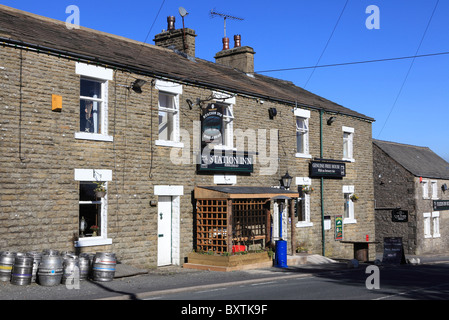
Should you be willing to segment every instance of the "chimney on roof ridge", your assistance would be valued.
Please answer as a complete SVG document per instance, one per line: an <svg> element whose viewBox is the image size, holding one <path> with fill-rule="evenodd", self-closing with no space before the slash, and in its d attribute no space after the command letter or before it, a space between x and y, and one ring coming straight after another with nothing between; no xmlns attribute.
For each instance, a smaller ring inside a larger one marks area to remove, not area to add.
<svg viewBox="0 0 449 320"><path fill-rule="evenodd" d="M195 57L195 37L197 36L194 30L187 28L175 29L175 17L170 15L167 19L167 29L156 35L153 40L156 46L167 48L174 47L174 49L184 53L191 57Z"/></svg>
<svg viewBox="0 0 449 320"><path fill-rule="evenodd" d="M229 49L229 38L223 38L223 50L217 53L214 58L216 63L228 66L237 69L246 73L254 73L254 56L255 52L252 47L246 46L241 46L241 35L234 35L234 48Z"/></svg>

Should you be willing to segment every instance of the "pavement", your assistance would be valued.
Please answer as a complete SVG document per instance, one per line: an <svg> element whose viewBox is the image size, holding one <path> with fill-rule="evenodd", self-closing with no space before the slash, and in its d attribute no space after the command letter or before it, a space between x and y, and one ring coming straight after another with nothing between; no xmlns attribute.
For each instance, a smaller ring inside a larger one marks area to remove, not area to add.
<svg viewBox="0 0 449 320"><path fill-rule="evenodd" d="M303 276L310 276L317 273L349 270L355 267L360 268L375 262L361 263L356 267L351 260L336 260L316 255L307 255L306 262L303 258L300 263L290 265L286 268L280 268L272 266L254 269L225 272L191 269L174 266L163 267L147 270L120 263L117 264L114 280L107 282L100 282L85 280L73 285L60 285L48 287L33 283L29 285L21 286L15 285L9 282L0 282L0 300L94 300L98 299L127 300L139 300L174 292L215 288L243 283L254 283L274 279ZM405 255L409 264L428 264L449 262L449 253L434 255ZM382 255L375 257L380 260L375 263L381 263Z"/></svg>

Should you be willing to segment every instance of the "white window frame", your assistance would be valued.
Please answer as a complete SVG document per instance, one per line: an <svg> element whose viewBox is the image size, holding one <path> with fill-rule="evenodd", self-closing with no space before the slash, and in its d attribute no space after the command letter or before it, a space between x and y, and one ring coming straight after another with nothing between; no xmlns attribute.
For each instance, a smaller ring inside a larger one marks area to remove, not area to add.
<svg viewBox="0 0 449 320"><path fill-rule="evenodd" d="M311 217L310 198L310 194L303 194L303 197L300 202L304 215L304 220L302 221L297 221L296 223L296 227L301 228L307 227L311 227L313 226L313 222L311 222ZM311 186L312 182L311 178L307 177L296 177L296 186Z"/></svg>
<svg viewBox="0 0 449 320"><path fill-rule="evenodd" d="M154 142L158 146L174 147L183 148L185 143L180 142L180 101L179 97L183 92L183 85L172 82L160 80L156 80L155 89L159 90L159 95L167 95L172 96L173 108L167 108L161 107L158 100L158 112L160 111L174 114L173 115L173 131L171 137L167 140L158 139Z"/></svg>
<svg viewBox="0 0 449 320"><path fill-rule="evenodd" d="M355 162L354 155L354 150L353 146L354 142L354 132L355 132L354 128L350 127L342 126L343 138L343 156L342 160L351 162ZM346 153L347 153L345 158L345 146L347 146L347 149ZM345 134L349 135L347 136L349 137L345 138Z"/></svg>
<svg viewBox="0 0 449 320"><path fill-rule="evenodd" d="M422 180L422 194L423 192L422 197L424 199L429 199L429 181L427 180Z"/></svg>
<svg viewBox="0 0 449 320"><path fill-rule="evenodd" d="M83 132L75 132L75 139L90 140L112 142L114 138L108 134L108 81L113 81L113 70L106 68L77 62L75 66L75 73L80 75L80 83L82 78L95 81L101 82L102 99L96 99L89 97L78 96L81 98L79 99L101 102L100 121L101 132L97 133ZM78 128L79 130L79 123Z"/></svg>
<svg viewBox="0 0 449 320"><path fill-rule="evenodd" d="M431 191L431 199L435 200L438 199L438 184L436 180L432 180L430 181Z"/></svg>
<svg viewBox="0 0 449 320"><path fill-rule="evenodd" d="M296 108L294 111L296 127L296 139L299 139L298 138L298 133L302 133L302 139L303 139L302 143L304 147L304 148L303 152L298 152L297 145L298 145L298 141L296 140L296 150L295 157L300 158L311 158L311 156L309 152L309 122L310 116L311 114L309 110L300 109ZM298 120L300 120L304 121L304 124L305 128L302 128L298 127Z"/></svg>
<svg viewBox="0 0 449 320"><path fill-rule="evenodd" d="M101 209L101 227L100 236L94 237L79 238L78 241L75 241L75 247L83 247L103 245L108 245L112 244L112 239L107 237L108 213L108 193L102 198L100 202L102 206ZM105 182L106 191L108 186L108 182L112 181L112 170L94 169L75 169L75 181L84 182L89 182L98 181ZM95 203L91 201L86 202L87 203ZM81 204L80 200L77 205Z"/></svg>
<svg viewBox="0 0 449 320"><path fill-rule="evenodd" d="M220 105L224 107L223 114L223 124L225 132L223 136L224 140L222 144L214 146L214 149L221 150L237 150L234 146L234 133L233 128L234 118L234 106L236 102L236 98L232 95L227 93L217 92L214 91L212 94L215 103Z"/></svg>
<svg viewBox="0 0 449 320"><path fill-rule="evenodd" d="M424 238L430 238L432 237L431 228L431 213L423 213L424 236Z"/></svg>
<svg viewBox="0 0 449 320"><path fill-rule="evenodd" d="M439 238L441 236L440 233L440 213L438 212L433 212L431 214L432 218L432 222L433 228L432 227L433 234L431 235L435 238Z"/></svg>
<svg viewBox="0 0 449 320"><path fill-rule="evenodd" d="M354 194L354 186L352 185L344 185L342 189L344 199L346 198L346 194L348 199L346 204L348 207L348 217L345 217L345 215L343 212L343 224L350 224L357 223L357 221L355 218L354 202L349 198Z"/></svg>

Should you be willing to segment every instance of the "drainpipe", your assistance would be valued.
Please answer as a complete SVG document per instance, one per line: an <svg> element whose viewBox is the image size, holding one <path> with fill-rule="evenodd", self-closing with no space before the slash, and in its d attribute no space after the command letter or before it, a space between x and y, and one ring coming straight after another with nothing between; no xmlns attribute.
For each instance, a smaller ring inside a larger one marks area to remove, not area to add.
<svg viewBox="0 0 449 320"><path fill-rule="evenodd" d="M321 177L320 191L321 203L321 219L322 239L322 255L325 256L325 242L324 223L324 199L323 195L324 187L324 179L325 178ZM321 108L320 113L320 158L323 159L323 114L324 112Z"/></svg>

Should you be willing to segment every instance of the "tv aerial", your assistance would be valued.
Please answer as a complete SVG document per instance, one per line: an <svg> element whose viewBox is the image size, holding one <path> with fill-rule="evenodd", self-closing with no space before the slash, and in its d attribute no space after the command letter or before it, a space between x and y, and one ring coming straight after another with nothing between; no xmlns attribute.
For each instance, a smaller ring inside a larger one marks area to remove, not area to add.
<svg viewBox="0 0 449 320"><path fill-rule="evenodd" d="M211 17L218 16L222 17L224 20L224 37L226 37L226 21L228 18L234 20L238 20L242 21L245 19L238 17L222 13L216 12L215 9L212 9L210 13Z"/></svg>

